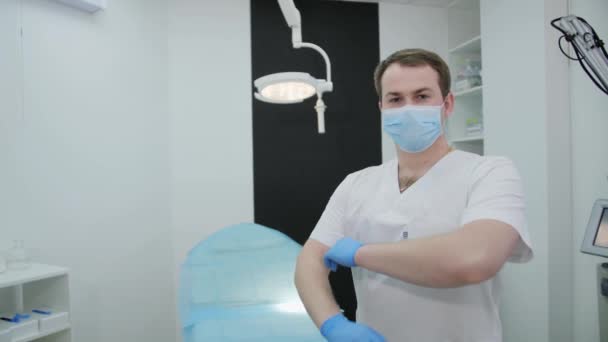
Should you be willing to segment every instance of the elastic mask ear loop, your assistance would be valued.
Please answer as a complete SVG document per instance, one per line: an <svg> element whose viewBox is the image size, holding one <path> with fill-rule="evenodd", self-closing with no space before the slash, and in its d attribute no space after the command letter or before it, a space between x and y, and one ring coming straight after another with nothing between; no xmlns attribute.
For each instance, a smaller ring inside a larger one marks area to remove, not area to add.
<svg viewBox="0 0 608 342"><path fill-rule="evenodd" d="M443 122L443 112L445 109L445 119L447 122L448 117L450 116L447 112L446 101L447 103L447 96L445 96L443 101L441 105L442 119Z"/></svg>
<svg viewBox="0 0 608 342"><path fill-rule="evenodd" d="M440 107L440 121L442 134L446 134L447 125L447 121L449 116L447 112L447 108L445 105L447 100L447 96L446 96ZM444 109L445 111L445 116L444 113Z"/></svg>

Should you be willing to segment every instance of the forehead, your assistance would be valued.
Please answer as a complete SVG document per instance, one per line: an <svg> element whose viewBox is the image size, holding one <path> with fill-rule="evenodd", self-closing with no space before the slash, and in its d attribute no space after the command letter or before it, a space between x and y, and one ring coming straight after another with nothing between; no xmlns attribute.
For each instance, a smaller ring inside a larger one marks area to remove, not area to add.
<svg viewBox="0 0 608 342"><path fill-rule="evenodd" d="M404 66L397 63L393 63L387 68L381 79L382 91L383 95L390 92L408 93L423 88L429 88L440 92L439 83L439 75L433 68L428 65L412 66Z"/></svg>

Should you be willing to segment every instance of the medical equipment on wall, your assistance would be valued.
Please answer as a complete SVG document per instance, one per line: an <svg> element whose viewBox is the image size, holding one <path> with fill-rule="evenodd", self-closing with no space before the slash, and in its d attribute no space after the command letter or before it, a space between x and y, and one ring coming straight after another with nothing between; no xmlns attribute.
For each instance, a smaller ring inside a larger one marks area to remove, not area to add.
<svg viewBox="0 0 608 342"><path fill-rule="evenodd" d="M551 23L552 26L564 34L559 38L558 43L560 49L565 56L572 60L579 61L583 69L600 90L608 95L608 54L604 48L604 44L590 24L582 18L572 15L566 16L554 19ZM564 38L572 45L576 55L576 58L569 56L562 47L561 43Z"/></svg>
<svg viewBox="0 0 608 342"><path fill-rule="evenodd" d="M585 19L573 15L569 15L551 20L551 25L564 34L558 39L558 45L562 53L568 58L579 62L584 71L601 91L608 95L608 54L604 48L604 44L593 28ZM581 252L603 257L608 257L608 199L598 199L595 203L589 219L584 239L581 248ZM608 262L599 263L597 270L598 292L598 305L600 342L608 342ZM572 44L576 57L569 56L562 47L562 38Z"/></svg>
<svg viewBox="0 0 608 342"><path fill-rule="evenodd" d="M602 92L608 95L608 54L604 48L604 44L590 24L582 18L573 15L569 15L552 20L551 25L564 34L558 40L559 49L569 59L578 61L585 72ZM600 199L596 201L590 216L582 246L581 252L604 257L608 257L608 200ZM608 342L608 263L604 262L599 264L597 268L598 302L598 313L600 342ZM562 47L562 38L572 44L576 58L569 56Z"/></svg>
<svg viewBox="0 0 608 342"><path fill-rule="evenodd" d="M590 216L586 230L585 236L581 248L581 252L608 258L608 199L598 199L595 203Z"/></svg>
<svg viewBox="0 0 608 342"><path fill-rule="evenodd" d="M598 273L599 290L600 288L598 299L598 312L600 320L599 322L600 330L600 342L608 342L608 263L602 263L598 265Z"/></svg>
<svg viewBox="0 0 608 342"><path fill-rule="evenodd" d="M320 53L324 59L326 66L326 80L321 79L317 79L307 73L299 72L286 72L271 74L258 78L253 82L258 91L254 94L255 98L261 101L277 104L287 104L300 103L304 100L311 97L316 93L318 98L315 107L317 113L318 125L318 133L325 133L325 121L324 117L326 106L323 101L322 96L324 92L330 92L334 89L331 80L331 66L329 58L326 52L320 47L314 44L302 42L301 25L301 18L300 13L292 0L278 0L279 5L284 16L288 26L292 29L292 44L295 49L304 48L310 48Z"/></svg>
<svg viewBox="0 0 608 342"><path fill-rule="evenodd" d="M608 258L608 199L598 199L595 203L590 216L582 246L581 247L581 252L594 255ZM597 270L598 298L598 307L600 334L600 342L608 342L608 262L599 263Z"/></svg>

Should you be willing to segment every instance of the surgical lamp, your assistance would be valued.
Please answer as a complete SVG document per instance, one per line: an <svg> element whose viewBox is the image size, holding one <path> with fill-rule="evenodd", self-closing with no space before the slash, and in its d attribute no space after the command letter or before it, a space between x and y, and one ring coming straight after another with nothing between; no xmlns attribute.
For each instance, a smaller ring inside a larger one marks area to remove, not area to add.
<svg viewBox="0 0 608 342"><path fill-rule="evenodd" d="M258 78L254 82L257 91L254 95L257 100L275 104L287 104L300 103L316 94L318 98L315 107L317 113L318 125L318 133L325 133L325 122L324 115L326 107L322 99L323 93L333 91L333 86L331 79L331 66L329 58L326 52L320 47L314 44L302 42L301 25L301 18L300 13L292 0L277 0L287 24L292 30L292 44L294 49L305 48L310 48L320 53L324 59L326 64L326 80L321 79L317 79L307 73L299 72L285 72L272 74Z"/></svg>
<svg viewBox="0 0 608 342"><path fill-rule="evenodd" d="M563 33L558 42L559 48L566 57L572 60L579 61L583 69L600 90L608 95L608 55L604 47L604 43L598 36L592 26L582 18L572 15L566 16L554 19L551 23L552 26ZM573 46L576 56L576 58L567 55L560 44L564 38ZM596 76L592 76L591 71Z"/></svg>

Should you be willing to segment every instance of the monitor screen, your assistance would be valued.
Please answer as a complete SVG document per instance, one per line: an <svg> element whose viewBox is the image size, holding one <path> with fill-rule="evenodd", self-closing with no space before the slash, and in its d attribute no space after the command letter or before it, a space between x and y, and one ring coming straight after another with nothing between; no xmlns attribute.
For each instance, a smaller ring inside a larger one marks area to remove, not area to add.
<svg viewBox="0 0 608 342"><path fill-rule="evenodd" d="M595 246L608 248L608 208L604 208L602 214L596 236L594 242Z"/></svg>

